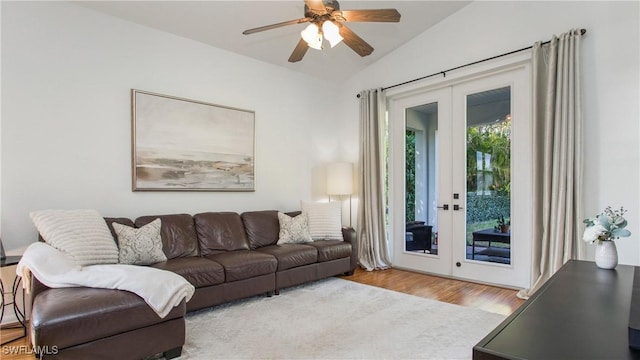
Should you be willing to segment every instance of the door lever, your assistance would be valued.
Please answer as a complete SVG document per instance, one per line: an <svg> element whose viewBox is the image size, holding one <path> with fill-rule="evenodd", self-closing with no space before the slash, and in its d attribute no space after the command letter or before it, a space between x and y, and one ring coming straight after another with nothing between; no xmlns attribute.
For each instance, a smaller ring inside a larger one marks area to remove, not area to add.
<svg viewBox="0 0 640 360"><path fill-rule="evenodd" d="M442 209L446 211L447 210L449 210L449 205L447 204L442 205L444 206L439 206L436 208Z"/></svg>
<svg viewBox="0 0 640 360"><path fill-rule="evenodd" d="M454 206L453 210L457 210L456 211L463 209L464 208L456 204L454 204Z"/></svg>

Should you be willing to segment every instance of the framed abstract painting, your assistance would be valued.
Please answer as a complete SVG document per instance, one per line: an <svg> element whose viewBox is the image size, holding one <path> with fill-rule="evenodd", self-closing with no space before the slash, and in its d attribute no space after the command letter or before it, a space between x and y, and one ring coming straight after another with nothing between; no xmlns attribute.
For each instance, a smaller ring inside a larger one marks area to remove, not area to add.
<svg viewBox="0 0 640 360"><path fill-rule="evenodd" d="M132 191L255 191L255 112L251 111L132 89L131 93L132 111Z"/></svg>

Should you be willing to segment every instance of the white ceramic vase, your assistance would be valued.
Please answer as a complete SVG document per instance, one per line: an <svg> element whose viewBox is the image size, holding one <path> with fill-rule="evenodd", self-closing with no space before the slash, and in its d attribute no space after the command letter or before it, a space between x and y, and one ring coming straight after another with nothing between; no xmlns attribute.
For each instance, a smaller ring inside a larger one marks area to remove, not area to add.
<svg viewBox="0 0 640 360"><path fill-rule="evenodd" d="M605 269L613 269L617 266L618 262L618 258L617 249L614 241L600 241L596 247L595 258L596 265L600 268Z"/></svg>

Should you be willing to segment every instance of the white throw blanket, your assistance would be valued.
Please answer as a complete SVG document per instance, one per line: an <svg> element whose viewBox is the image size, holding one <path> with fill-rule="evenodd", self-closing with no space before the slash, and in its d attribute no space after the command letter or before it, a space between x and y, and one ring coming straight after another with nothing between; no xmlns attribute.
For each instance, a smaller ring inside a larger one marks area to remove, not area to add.
<svg viewBox="0 0 640 360"><path fill-rule="evenodd" d="M141 266L117 264L111 265L94 265L81 267L68 255L44 243L33 243L26 250L16 269L17 275L22 277L24 288L28 291L30 287L30 274L34 275L41 283L51 288L78 287L87 287L124 290L132 292L140 296L162 319L184 299L188 302L196 289L181 276L172 272L154 268Z"/></svg>

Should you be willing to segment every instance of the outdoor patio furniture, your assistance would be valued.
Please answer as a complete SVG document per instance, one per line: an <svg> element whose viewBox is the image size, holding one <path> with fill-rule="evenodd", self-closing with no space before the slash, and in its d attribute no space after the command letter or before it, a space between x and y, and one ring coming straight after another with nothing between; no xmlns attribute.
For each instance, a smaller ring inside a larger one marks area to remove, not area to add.
<svg viewBox="0 0 640 360"><path fill-rule="evenodd" d="M480 241L484 242L488 242L487 249L491 248L491 242L509 244L509 250L510 250L510 232L504 233L497 231L493 229L484 229L472 233L472 245L471 258L475 260L476 250L476 242ZM496 251L494 255L504 257L510 257L510 251L501 251Z"/></svg>
<svg viewBox="0 0 640 360"><path fill-rule="evenodd" d="M411 251L422 250L425 254L427 251L431 252L431 247L432 225L425 225L425 221L417 221L415 222L411 222L406 224L406 251Z"/></svg>

